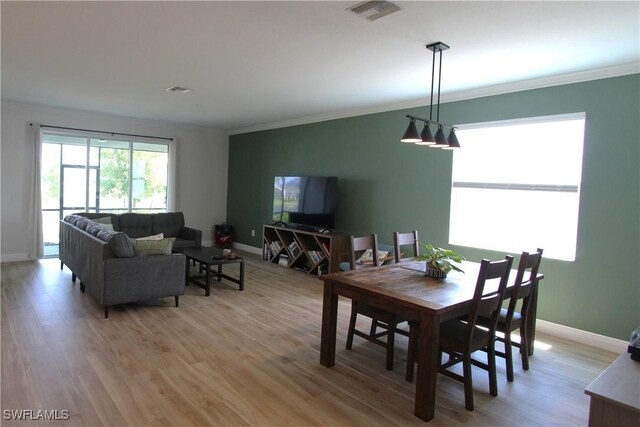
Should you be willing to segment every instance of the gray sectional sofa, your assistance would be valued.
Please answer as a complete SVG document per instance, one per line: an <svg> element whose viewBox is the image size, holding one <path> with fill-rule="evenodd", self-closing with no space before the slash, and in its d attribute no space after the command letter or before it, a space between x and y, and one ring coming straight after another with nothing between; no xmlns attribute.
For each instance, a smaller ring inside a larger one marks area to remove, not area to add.
<svg viewBox="0 0 640 427"><path fill-rule="evenodd" d="M170 252L172 247L201 246L202 231L184 226L184 216L182 212L172 212L155 214L142 214L128 213L119 215L99 213L82 213L67 216L60 224L60 248L59 255L61 266L66 265L72 272L72 280L80 279L82 292L86 290L98 300L105 308L105 319L109 314L109 307L113 305L173 296L178 307L179 296L184 294L186 262L184 255ZM137 243L135 239L159 234L163 233L165 239L161 241Z"/></svg>

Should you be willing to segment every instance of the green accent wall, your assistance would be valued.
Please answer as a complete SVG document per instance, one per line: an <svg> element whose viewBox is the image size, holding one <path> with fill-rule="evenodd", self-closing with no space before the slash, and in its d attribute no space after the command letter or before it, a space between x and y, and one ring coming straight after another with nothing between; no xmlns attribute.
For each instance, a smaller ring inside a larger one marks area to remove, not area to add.
<svg viewBox="0 0 640 427"><path fill-rule="evenodd" d="M578 235L577 260L573 262L544 259L541 267L546 279L541 282L538 317L551 322L625 340L640 322L640 74L512 93L442 104L440 117L449 123L470 123L579 112L587 113ZM399 143L407 124L405 114L428 115L428 106L230 136L229 161L228 222L234 225L237 242L261 248L262 223L271 223L270 216L274 175L329 175L338 177L338 205L336 228L351 234L378 233L380 242L392 244L392 231L418 230L421 240L454 248L471 260L502 258L504 253L448 245L452 152Z"/></svg>

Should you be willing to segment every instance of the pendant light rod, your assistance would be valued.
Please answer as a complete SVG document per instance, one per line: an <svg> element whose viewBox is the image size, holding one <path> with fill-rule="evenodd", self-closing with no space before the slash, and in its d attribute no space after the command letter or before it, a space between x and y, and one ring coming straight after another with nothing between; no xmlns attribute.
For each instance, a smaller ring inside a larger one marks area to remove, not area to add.
<svg viewBox="0 0 640 427"><path fill-rule="evenodd" d="M442 50L440 50L439 53L439 68L438 89L437 108L437 112L436 121L439 121L440 101L441 85L441 81L442 61Z"/></svg>
<svg viewBox="0 0 640 427"><path fill-rule="evenodd" d="M435 49L433 50L432 67L432 73L431 88L430 109L429 119L432 120L433 110L433 99L434 87L435 67ZM426 49L429 49L428 45Z"/></svg>
<svg viewBox="0 0 640 427"><path fill-rule="evenodd" d="M440 53L439 58L439 71L438 84L437 105L437 109L436 122L440 121L439 120L440 96L441 81L442 61L442 52L450 48L450 46L444 43L440 42L436 42L431 44L426 45L426 49L433 51L432 70L431 99L431 104L430 111L433 110L433 98L434 80L434 76L436 56L436 52ZM431 111L430 113L430 121L432 118Z"/></svg>

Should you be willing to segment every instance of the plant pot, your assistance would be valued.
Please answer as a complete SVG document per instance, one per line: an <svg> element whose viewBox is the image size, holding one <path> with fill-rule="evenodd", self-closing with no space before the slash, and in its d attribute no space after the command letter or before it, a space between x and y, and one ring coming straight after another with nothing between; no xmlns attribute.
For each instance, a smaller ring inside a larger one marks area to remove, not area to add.
<svg viewBox="0 0 640 427"><path fill-rule="evenodd" d="M430 263L426 263L426 268L425 272L426 276L436 278L445 278L447 277L447 273L439 269L433 267Z"/></svg>

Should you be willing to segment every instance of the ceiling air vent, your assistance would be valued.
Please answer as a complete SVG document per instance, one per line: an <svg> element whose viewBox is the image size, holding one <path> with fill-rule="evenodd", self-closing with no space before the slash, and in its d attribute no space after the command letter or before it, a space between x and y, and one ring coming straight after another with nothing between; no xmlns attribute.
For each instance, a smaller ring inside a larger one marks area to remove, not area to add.
<svg viewBox="0 0 640 427"><path fill-rule="evenodd" d="M186 88L184 87L174 86L166 89L166 91L180 93L186 93L192 91L192 89Z"/></svg>
<svg viewBox="0 0 640 427"><path fill-rule="evenodd" d="M353 6L347 9L359 16L371 21L375 20L400 10L400 7L388 1L366 1Z"/></svg>

